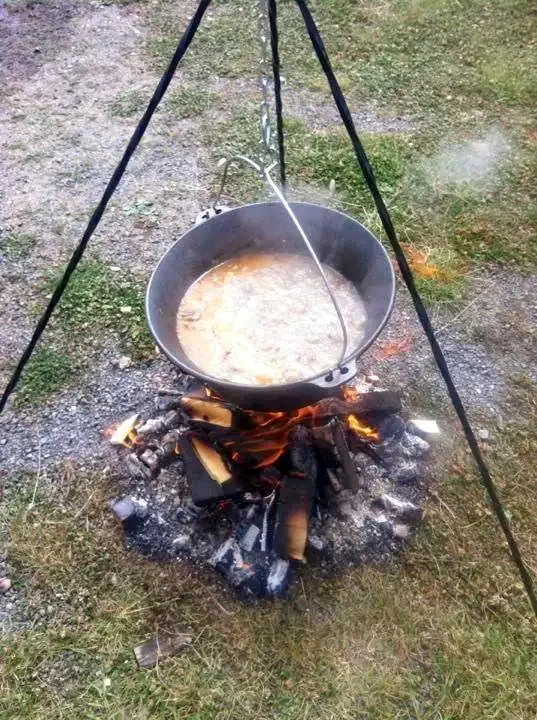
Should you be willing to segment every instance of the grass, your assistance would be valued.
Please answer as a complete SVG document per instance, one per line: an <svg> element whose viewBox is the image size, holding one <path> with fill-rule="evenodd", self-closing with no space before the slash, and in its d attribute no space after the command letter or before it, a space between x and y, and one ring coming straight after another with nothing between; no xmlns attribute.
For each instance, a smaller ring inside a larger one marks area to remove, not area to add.
<svg viewBox="0 0 537 720"><path fill-rule="evenodd" d="M111 476L68 468L48 478L57 494L37 495L36 507L28 508L36 478L19 478L16 495L4 510L3 527L9 527L10 576L25 591L31 617L36 617L34 629L12 636L4 651L0 698L0 717L43 718L153 717L238 720L247 714L265 718L312 719L438 719L443 718L531 720L537 711L537 665L528 606L487 503L463 447L449 429L449 418L442 418L444 447L436 451L440 503L430 499L428 521L404 557L388 567L358 569L329 582L309 570L290 601L249 608L180 565L155 565L123 549L121 535L106 505L120 490L121 481ZM536 449L534 386L516 378L510 398L520 417L494 438L489 458L530 566L534 569L537 529L529 500L534 494L531 455ZM149 672L136 669L131 648L157 632L162 635L187 629L194 633L194 648Z"/></svg>
<svg viewBox="0 0 537 720"><path fill-rule="evenodd" d="M417 264L414 269L422 292L430 302L457 303L464 297L464 277L471 269L495 262L524 271L537 267L537 235L533 214L537 198L532 178L537 168L537 143L526 136L514 140L513 155L505 159L501 152L504 136L489 132L480 144L450 137L438 147L436 135L423 130L410 133L362 133L362 139L401 240L405 242L410 253L425 255L428 259L427 266ZM347 138L340 130L316 131L297 119L287 119L286 124L286 154L290 186L295 197L309 199L334 206L358 218L378 236L383 237L382 227ZM242 152L255 154L257 138L257 110L246 108L206 131L206 141L212 143L214 159ZM226 190L234 201L253 201L264 196L262 187L248 170L236 170L230 177ZM464 160L473 150L475 163L469 166ZM332 196L329 190L330 184L336 190ZM437 273L428 274L432 267Z"/></svg>
<svg viewBox="0 0 537 720"><path fill-rule="evenodd" d="M31 253L38 241L36 236L31 233L23 232L8 232L10 233L0 234L0 255L4 255L9 261L16 261L26 259Z"/></svg>
<svg viewBox="0 0 537 720"><path fill-rule="evenodd" d="M22 378L17 393L17 405L24 405L41 401L54 392L62 388L70 382L76 374L78 368L75 360L70 355L51 348L44 347L36 352L28 365Z"/></svg>
<svg viewBox="0 0 537 720"><path fill-rule="evenodd" d="M167 106L172 112L176 116L180 118L188 118L198 116L218 103L220 99L218 93L213 92L197 87L183 87L176 90L170 94L166 101Z"/></svg>
<svg viewBox="0 0 537 720"><path fill-rule="evenodd" d="M109 112L114 117L125 118L129 118L136 115L140 115L147 107L149 100L148 94L137 90L132 90L121 93L110 105Z"/></svg>
<svg viewBox="0 0 537 720"><path fill-rule="evenodd" d="M67 287L48 332L50 344L37 352L23 375L20 388L17 392L17 404L24 405L41 401L73 381L103 345L103 338L107 333L118 339L122 353L127 353L136 361L146 361L154 357L154 343L145 322L145 282L129 271L118 267L114 269L97 259L90 259L81 262ZM45 289L50 293L55 288L64 270L57 269L48 273Z"/></svg>
<svg viewBox="0 0 537 720"><path fill-rule="evenodd" d="M86 337L108 331L113 331L120 339L125 350L133 354L136 359L146 359L152 355L154 346L145 322L145 282L124 268L112 269L104 263L95 259L89 259L81 263L71 280L59 306L58 314L60 327L72 336ZM53 275L49 280L49 290L56 286L60 273Z"/></svg>

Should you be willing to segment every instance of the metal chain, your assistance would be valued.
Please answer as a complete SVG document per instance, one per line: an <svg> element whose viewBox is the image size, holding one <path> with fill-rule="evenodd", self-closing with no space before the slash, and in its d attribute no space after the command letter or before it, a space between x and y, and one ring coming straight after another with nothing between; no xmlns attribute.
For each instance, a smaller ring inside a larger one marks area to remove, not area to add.
<svg viewBox="0 0 537 720"><path fill-rule="evenodd" d="M263 168L270 166L278 162L278 156L273 139L271 123L271 99L270 86L271 70L270 60L271 54L267 0L259 0L258 9L258 25L261 54L260 65L260 85L262 95L260 125L260 143L259 162Z"/></svg>

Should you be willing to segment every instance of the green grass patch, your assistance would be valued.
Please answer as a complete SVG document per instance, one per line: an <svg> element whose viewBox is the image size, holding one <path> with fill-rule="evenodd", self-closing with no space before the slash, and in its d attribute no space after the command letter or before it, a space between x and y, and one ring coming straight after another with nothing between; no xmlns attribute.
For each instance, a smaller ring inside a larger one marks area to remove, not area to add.
<svg viewBox="0 0 537 720"><path fill-rule="evenodd" d="M67 385L73 379L78 369L76 362L72 356L51 348L44 347L38 350L31 359L22 377L16 397L16 401L19 406L41 401L53 393Z"/></svg>
<svg viewBox="0 0 537 720"><path fill-rule="evenodd" d="M218 93L213 92L197 87L183 87L171 92L166 101L166 105L174 115L180 118L188 118L198 116L217 104L220 100Z"/></svg>
<svg viewBox="0 0 537 720"><path fill-rule="evenodd" d="M141 114L147 107L149 100L147 93L136 90L122 92L110 105L109 111L112 116L122 118L129 118L135 115Z"/></svg>
<svg viewBox="0 0 537 720"><path fill-rule="evenodd" d="M145 321L145 282L124 268L115 271L100 261L91 259L82 262L73 276L61 301L58 312L60 325L64 331L86 337L108 330L112 331L118 335L126 351L130 352L137 359L146 359L153 354L154 346ZM49 290L56 286L59 274L49 279Z"/></svg>
<svg viewBox="0 0 537 720"><path fill-rule="evenodd" d="M13 261L21 260L27 258L31 253L38 241L36 236L31 233L23 232L9 232L0 234L0 255L4 255L8 260Z"/></svg>

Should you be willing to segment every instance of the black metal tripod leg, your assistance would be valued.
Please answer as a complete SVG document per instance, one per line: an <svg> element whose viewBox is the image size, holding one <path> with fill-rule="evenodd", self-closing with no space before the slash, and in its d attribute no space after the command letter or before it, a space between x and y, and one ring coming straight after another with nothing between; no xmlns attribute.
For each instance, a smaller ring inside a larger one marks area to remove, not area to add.
<svg viewBox="0 0 537 720"><path fill-rule="evenodd" d="M286 180L285 153L284 144L283 117L283 108L281 90L279 43L277 23L277 9L276 0L268 0L268 15L270 28L272 55L272 63L274 84L275 104L277 123L277 130L279 154L280 180L281 187L285 192Z"/></svg>
<svg viewBox="0 0 537 720"><path fill-rule="evenodd" d="M537 598L531 577L522 557L516 540L513 534L498 492L481 452L461 399L452 379L447 362L435 336L428 314L418 291L404 252L400 244L388 211L376 183L374 174L364 149L356 131L352 117L344 96L334 73L321 36L305 0L296 0L318 59L327 78L335 102L352 144L357 160L369 189L374 199L379 216L397 259L401 273L411 297L419 319L430 345L438 368L446 385L450 399L455 409L496 515L506 539L514 562L518 570L534 612L537 617Z"/></svg>
<svg viewBox="0 0 537 720"><path fill-rule="evenodd" d="M9 397L15 388L27 363L31 356L68 284L71 277L82 257L87 246L105 211L109 201L122 178L130 160L141 140L153 115L164 95L174 75L178 65L185 54L195 35L203 16L212 0L201 0L197 9L179 43L174 54L130 140L121 159L108 183L102 196L88 223L81 240L73 253L64 273L54 291L45 311L39 320L29 343L23 353L12 376L8 382L0 399L0 415L3 410Z"/></svg>

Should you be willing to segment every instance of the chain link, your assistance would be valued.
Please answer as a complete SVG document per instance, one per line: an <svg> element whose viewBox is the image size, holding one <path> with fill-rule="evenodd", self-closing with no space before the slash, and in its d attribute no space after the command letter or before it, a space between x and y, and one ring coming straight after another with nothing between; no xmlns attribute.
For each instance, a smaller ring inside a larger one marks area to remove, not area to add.
<svg viewBox="0 0 537 720"><path fill-rule="evenodd" d="M258 28L261 53L260 66L260 84L262 96L260 119L260 145L259 160L262 167L274 166L278 161L278 154L273 139L271 123L271 106L272 102L270 85L271 71L270 59L271 55L268 10L267 0L259 0L258 9Z"/></svg>

